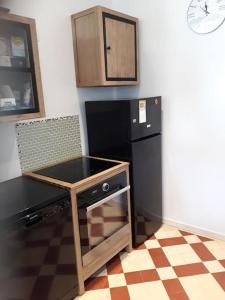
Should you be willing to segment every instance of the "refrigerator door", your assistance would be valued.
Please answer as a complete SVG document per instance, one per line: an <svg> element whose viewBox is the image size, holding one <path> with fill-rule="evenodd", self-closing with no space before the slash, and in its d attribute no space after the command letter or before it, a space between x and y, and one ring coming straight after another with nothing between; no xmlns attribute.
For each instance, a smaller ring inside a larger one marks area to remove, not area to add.
<svg viewBox="0 0 225 300"><path fill-rule="evenodd" d="M161 166L161 135L157 135L137 142L132 142L132 162L131 167L132 177L132 184L133 188L132 193L133 219L133 244L137 245L141 243L154 233L156 229L150 221L150 216L153 215L162 216L162 189Z"/></svg>
<svg viewBox="0 0 225 300"><path fill-rule="evenodd" d="M150 98L135 100L130 100L130 119L131 125L130 140L134 141L135 140L144 138L161 132L161 97L154 97Z"/></svg>

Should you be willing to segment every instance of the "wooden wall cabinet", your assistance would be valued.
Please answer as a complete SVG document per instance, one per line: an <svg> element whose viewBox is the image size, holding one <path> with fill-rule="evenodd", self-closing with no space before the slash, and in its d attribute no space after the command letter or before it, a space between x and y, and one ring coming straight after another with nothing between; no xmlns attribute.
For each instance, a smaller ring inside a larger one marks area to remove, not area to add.
<svg viewBox="0 0 225 300"><path fill-rule="evenodd" d="M133 17L99 6L97 6L73 15L72 16L72 24L76 75L77 87L104 86L137 85L139 80L138 63L138 40L137 19Z"/></svg>
<svg viewBox="0 0 225 300"><path fill-rule="evenodd" d="M41 78L39 60L36 29L35 20L33 19L10 14L4 12L0 12L0 121L7 120L19 120L43 117L45 114Z"/></svg>

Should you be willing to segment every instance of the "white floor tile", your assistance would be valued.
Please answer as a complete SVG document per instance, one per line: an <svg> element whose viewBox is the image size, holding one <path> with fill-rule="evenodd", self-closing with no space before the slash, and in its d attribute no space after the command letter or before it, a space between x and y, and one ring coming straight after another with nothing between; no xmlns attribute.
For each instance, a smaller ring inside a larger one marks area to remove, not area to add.
<svg viewBox="0 0 225 300"><path fill-rule="evenodd" d="M162 230L160 229L156 234L155 232L155 237L158 239L170 238L175 237L180 237L183 235L177 230Z"/></svg>
<svg viewBox="0 0 225 300"><path fill-rule="evenodd" d="M131 285L128 286L130 297L131 300L151 300L149 299L156 300L169 300L168 294L167 293L161 281L156 281L154 282L149 282Z"/></svg>
<svg viewBox="0 0 225 300"><path fill-rule="evenodd" d="M158 248L160 248L161 247L158 241L153 239L154 240L149 240L145 241L145 245L147 249Z"/></svg>
<svg viewBox="0 0 225 300"><path fill-rule="evenodd" d="M188 236L184 236L184 238L187 242L188 243L190 244L195 243L199 243L202 241L195 235L186 235Z"/></svg>
<svg viewBox="0 0 225 300"><path fill-rule="evenodd" d="M224 300L225 298L225 294L221 287L220 286L212 276L211 274L204 274L202 275L197 275L193 276L185 277L179 279L187 294L191 300L199 300L203 299L212 300Z"/></svg>
<svg viewBox="0 0 225 300"><path fill-rule="evenodd" d="M172 267L164 267L162 268L157 268L157 271L161 280L165 280L170 279L177 278L177 276Z"/></svg>
<svg viewBox="0 0 225 300"><path fill-rule="evenodd" d="M110 291L109 289L98 289L100 290L87 291L84 295L76 297L74 300L111 300L111 296Z"/></svg>
<svg viewBox="0 0 225 300"><path fill-rule="evenodd" d="M155 266L151 258L147 249L143 249L145 250L139 250L133 251L130 253L124 253L121 255L123 271L126 272L131 272L135 271L151 269L155 268Z"/></svg>
<svg viewBox="0 0 225 300"><path fill-rule="evenodd" d="M213 273L220 272L224 272L225 270L225 268L216 260L212 260L214 261L207 261L203 262L206 267L209 271L209 272Z"/></svg>
<svg viewBox="0 0 225 300"><path fill-rule="evenodd" d="M177 245L173 246L163 247L163 250L172 266L174 266L188 264L200 262L202 261L189 244L185 244L183 245Z"/></svg>
<svg viewBox="0 0 225 300"><path fill-rule="evenodd" d="M126 280L124 274L117 274L113 275L108 275L109 286L110 288L122 286L126 286Z"/></svg>
<svg viewBox="0 0 225 300"><path fill-rule="evenodd" d="M210 251L215 257L216 259L221 260L225 259L225 242L221 241L208 241L204 242L204 244Z"/></svg>

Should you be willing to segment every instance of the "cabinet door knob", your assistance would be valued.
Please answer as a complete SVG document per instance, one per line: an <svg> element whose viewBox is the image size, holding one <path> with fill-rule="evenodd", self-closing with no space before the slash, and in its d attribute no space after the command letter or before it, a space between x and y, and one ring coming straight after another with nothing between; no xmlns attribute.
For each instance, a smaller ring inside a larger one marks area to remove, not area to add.
<svg viewBox="0 0 225 300"><path fill-rule="evenodd" d="M108 45L106 49L108 50L111 50L111 47L109 46Z"/></svg>

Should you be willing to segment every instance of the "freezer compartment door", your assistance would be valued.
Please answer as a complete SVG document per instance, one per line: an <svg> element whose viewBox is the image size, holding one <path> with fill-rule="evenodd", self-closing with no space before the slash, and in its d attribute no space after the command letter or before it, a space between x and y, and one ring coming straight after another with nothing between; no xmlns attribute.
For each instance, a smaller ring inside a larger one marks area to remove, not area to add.
<svg viewBox="0 0 225 300"><path fill-rule="evenodd" d="M150 215L155 215L162 216L162 185L161 150L161 135L158 135L151 138L132 143L132 167L133 189L132 193L133 215L133 226L134 244L136 245L144 241L155 232L150 219Z"/></svg>
<svg viewBox="0 0 225 300"><path fill-rule="evenodd" d="M135 140L147 137L161 132L161 97L151 97L153 98L148 98L136 100L132 100L130 103L131 126L130 139Z"/></svg>

